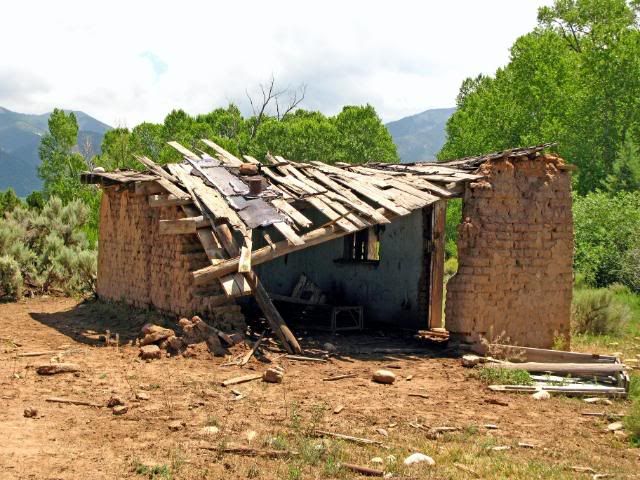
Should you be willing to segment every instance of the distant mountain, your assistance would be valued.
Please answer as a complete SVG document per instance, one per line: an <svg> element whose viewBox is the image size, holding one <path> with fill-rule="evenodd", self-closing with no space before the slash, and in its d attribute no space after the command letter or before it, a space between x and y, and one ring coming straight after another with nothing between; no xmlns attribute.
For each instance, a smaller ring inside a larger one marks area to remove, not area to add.
<svg viewBox="0 0 640 480"><path fill-rule="evenodd" d="M23 197L35 190L39 190L43 185L37 174L37 168L40 163L38 149L41 138L48 130L49 113L39 115L23 114L0 107L0 191L12 187L18 195ZM112 128L81 111L74 111L79 125L79 145L78 150L83 153L89 151L91 155L100 153L100 147L104 133Z"/></svg>
<svg viewBox="0 0 640 480"><path fill-rule="evenodd" d="M446 123L450 116L455 112L455 108L444 108L440 109L431 109L415 115L406 117L396 121L385 124L392 136L402 163L434 160L438 152L444 144L446 139Z"/></svg>

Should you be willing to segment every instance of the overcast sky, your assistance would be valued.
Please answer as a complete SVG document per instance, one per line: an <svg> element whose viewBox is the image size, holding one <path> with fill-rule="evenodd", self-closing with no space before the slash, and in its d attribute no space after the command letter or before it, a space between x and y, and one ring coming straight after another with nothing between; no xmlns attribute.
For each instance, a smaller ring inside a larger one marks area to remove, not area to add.
<svg viewBox="0 0 640 480"><path fill-rule="evenodd" d="M334 115L344 104L373 104L385 122L432 108L453 106L460 83L465 77L491 72L508 61L509 48L515 39L535 27L537 7L552 2L539 0L339 1L170 1L111 0L106 2L51 0L38 1L24 0L3 3L0 31L0 106L25 113L43 113L57 106L83 111L109 124L132 127L144 120L159 122L174 107L196 114L233 102L248 112L245 90L254 90L273 75L281 87L307 84L307 95L302 107Z"/></svg>

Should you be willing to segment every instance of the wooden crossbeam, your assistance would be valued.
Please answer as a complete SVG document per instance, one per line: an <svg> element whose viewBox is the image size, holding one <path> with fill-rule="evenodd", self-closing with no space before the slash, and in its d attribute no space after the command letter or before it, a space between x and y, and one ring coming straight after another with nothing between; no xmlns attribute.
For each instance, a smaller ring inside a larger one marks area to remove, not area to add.
<svg viewBox="0 0 640 480"><path fill-rule="evenodd" d="M149 206L155 208L175 206L179 206L192 204L191 198L179 198L173 195L151 195L149 198Z"/></svg>

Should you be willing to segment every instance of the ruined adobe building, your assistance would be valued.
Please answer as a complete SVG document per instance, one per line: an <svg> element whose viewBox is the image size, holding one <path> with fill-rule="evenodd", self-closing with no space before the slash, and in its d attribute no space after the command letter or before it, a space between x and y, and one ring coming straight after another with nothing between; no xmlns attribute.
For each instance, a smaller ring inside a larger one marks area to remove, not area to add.
<svg viewBox="0 0 640 480"><path fill-rule="evenodd" d="M216 152L216 158L196 155L174 142L186 161L163 168L142 157L150 172L84 173L84 182L101 184L104 191L101 207L97 293L100 297L185 315L198 314L209 318L223 329L241 329L244 319L235 299L252 294L278 337L291 352L300 348L279 312L289 304L360 306L366 323L383 322L419 331L442 326L445 209L447 200L463 197L463 221L459 228L459 271L447 284L445 328L462 341L476 342L481 336L504 334L522 346L550 347L558 336L568 336L572 281L572 231L570 175L562 159L543 153L544 145L441 164L390 165L386 164L347 165L303 164L272 157L262 166L249 156L243 162L208 140L204 142ZM322 296L303 298L298 295L302 274Z"/></svg>

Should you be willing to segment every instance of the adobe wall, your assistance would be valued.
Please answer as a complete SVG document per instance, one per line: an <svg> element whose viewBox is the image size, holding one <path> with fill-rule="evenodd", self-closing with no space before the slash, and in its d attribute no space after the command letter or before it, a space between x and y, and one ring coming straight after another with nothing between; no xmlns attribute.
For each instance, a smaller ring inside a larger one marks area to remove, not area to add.
<svg viewBox="0 0 640 480"><path fill-rule="evenodd" d="M551 348L555 339L562 335L568 339L572 290L573 229L571 207L571 175L562 168L563 161L555 156L543 155L531 160L501 160L484 164L479 172L487 178L468 185L465 192L458 244L459 272L447 283L446 314L446 326L453 335L463 341L476 342L480 336L495 337L504 332L511 342L523 346Z"/></svg>
<svg viewBox="0 0 640 480"><path fill-rule="evenodd" d="M194 296L190 271L207 266L209 262L196 235L159 235L159 219L180 219L185 216L179 207L150 208L146 196L141 196L127 190L119 190L115 187L104 187L100 210L97 294L101 299L124 302L137 307L152 308L182 316L199 315L215 322L218 327L226 331L244 329L244 318L237 305L214 307L210 298ZM224 295L221 285L213 295Z"/></svg>

